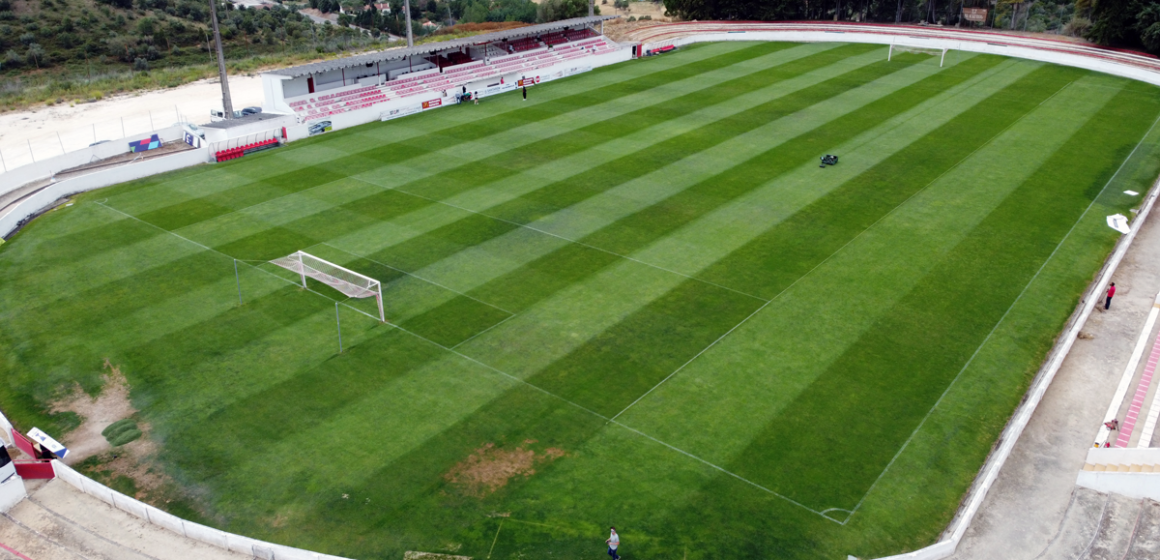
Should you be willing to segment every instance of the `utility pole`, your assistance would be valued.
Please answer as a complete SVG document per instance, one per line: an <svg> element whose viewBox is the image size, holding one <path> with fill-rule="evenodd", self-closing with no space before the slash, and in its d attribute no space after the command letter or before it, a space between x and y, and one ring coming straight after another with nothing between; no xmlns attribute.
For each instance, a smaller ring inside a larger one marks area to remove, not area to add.
<svg viewBox="0 0 1160 560"><path fill-rule="evenodd" d="M407 47L414 47L412 28L412 25L410 9L410 0L404 0L404 9L406 20L406 27Z"/></svg>
<svg viewBox="0 0 1160 560"><path fill-rule="evenodd" d="M217 0L209 0L213 32L217 55L218 65L223 98L223 117L228 120L233 118L232 100L230 94L227 78L227 74L217 15L216 14L216 6Z"/></svg>
<svg viewBox="0 0 1160 560"><path fill-rule="evenodd" d="M902 10L902 0L898 0L897 4L896 19L896 24L900 24L901 20Z"/></svg>
<svg viewBox="0 0 1160 560"><path fill-rule="evenodd" d="M594 4L595 0L589 0L588 7L588 17L593 17L594 15Z"/></svg>

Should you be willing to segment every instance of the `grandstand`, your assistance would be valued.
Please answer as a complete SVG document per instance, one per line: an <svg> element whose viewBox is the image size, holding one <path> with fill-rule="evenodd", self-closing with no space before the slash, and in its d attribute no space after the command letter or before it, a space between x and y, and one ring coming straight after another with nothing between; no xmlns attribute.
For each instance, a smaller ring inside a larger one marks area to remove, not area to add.
<svg viewBox="0 0 1160 560"><path fill-rule="evenodd" d="M333 128L343 128L441 106L455 101L457 93L470 92L477 98L513 90L520 79L532 78L537 82L551 80L631 58L631 51L604 37L595 27L616 16L594 16L564 20L409 48L390 50L271 71L263 75L267 111L295 115L288 134L290 140L310 135L311 122L325 120L333 123Z"/></svg>

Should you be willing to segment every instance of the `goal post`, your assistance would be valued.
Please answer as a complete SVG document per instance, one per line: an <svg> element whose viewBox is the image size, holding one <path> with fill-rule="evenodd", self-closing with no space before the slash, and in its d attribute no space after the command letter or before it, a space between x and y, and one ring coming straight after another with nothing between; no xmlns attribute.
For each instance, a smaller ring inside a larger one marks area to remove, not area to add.
<svg viewBox="0 0 1160 560"><path fill-rule="evenodd" d="M904 53L924 54L939 57L939 64L940 68L944 66L946 53L949 49L947 48L911 46L891 43L888 52L888 62L892 60L892 57L895 52Z"/></svg>
<svg viewBox="0 0 1160 560"><path fill-rule="evenodd" d="M381 285L378 280L353 271L302 251L297 251L291 255L270 261L273 264L299 274L302 286L307 287L306 278L310 277L327 285L352 298L366 298L375 297L380 320L385 322L385 316Z"/></svg>

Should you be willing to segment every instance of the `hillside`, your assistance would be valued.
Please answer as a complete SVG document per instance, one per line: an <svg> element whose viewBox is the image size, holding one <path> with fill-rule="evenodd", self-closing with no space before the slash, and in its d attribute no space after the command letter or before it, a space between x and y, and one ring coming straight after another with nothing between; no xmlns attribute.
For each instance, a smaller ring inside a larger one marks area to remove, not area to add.
<svg viewBox="0 0 1160 560"><path fill-rule="evenodd" d="M210 42L209 7L205 1L189 0L0 0L0 108L7 111L38 102L82 101L117 92L153 87L171 87L216 73ZM378 45L378 41L356 30L328 24L320 25L294 10L275 5L268 9L251 9L227 3L218 6L224 45L233 72L247 72L263 66L316 58L324 54Z"/></svg>

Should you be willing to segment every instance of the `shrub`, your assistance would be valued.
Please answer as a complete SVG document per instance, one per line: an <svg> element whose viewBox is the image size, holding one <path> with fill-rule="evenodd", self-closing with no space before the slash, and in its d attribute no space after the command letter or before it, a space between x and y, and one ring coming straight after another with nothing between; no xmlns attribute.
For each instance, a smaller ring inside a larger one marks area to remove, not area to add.
<svg viewBox="0 0 1160 560"><path fill-rule="evenodd" d="M35 34L26 32L19 36L19 40L24 46L28 46L35 41Z"/></svg>
<svg viewBox="0 0 1160 560"><path fill-rule="evenodd" d="M23 62L22 58L18 52L13 49L9 49L6 54L4 64L7 66L18 66Z"/></svg>
<svg viewBox="0 0 1160 560"><path fill-rule="evenodd" d="M630 16L626 21L628 22L632 22L636 21L636 18L634 16Z"/></svg>
<svg viewBox="0 0 1160 560"><path fill-rule="evenodd" d="M149 66L146 58L138 57L134 59L134 71L142 71L144 72L149 70Z"/></svg>
<svg viewBox="0 0 1160 560"><path fill-rule="evenodd" d="M1062 29L1063 34L1075 37L1083 37L1091 27L1092 23L1089 19L1081 17L1075 17L1065 25Z"/></svg>

